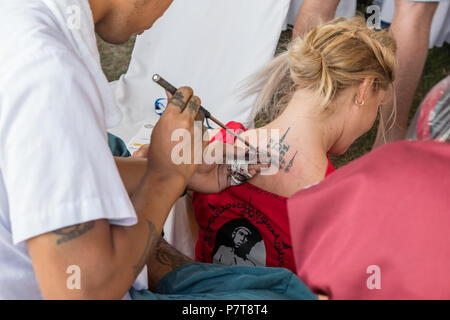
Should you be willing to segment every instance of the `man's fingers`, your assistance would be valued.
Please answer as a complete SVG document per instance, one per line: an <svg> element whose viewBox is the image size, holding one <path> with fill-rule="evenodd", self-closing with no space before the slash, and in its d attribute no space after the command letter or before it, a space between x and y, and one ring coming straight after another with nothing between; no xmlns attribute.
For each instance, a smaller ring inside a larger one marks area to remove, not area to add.
<svg viewBox="0 0 450 320"><path fill-rule="evenodd" d="M197 114L195 120L201 122L202 126L202 137L204 137L206 132L207 132L207 129L204 124L205 115L202 109L200 109ZM209 139L203 139L203 150L206 148L209 143Z"/></svg>
<svg viewBox="0 0 450 320"><path fill-rule="evenodd" d="M170 100L165 110L165 112L175 112L180 113L184 111L187 105L193 94L193 90L191 88L187 87L180 87L176 92Z"/></svg>
<svg viewBox="0 0 450 320"><path fill-rule="evenodd" d="M197 114L195 120L197 121L201 121L203 123L205 118L205 114L202 109L200 109Z"/></svg>
<svg viewBox="0 0 450 320"><path fill-rule="evenodd" d="M270 167L270 164L249 164L248 166L248 170L251 175L259 174L261 171L261 169Z"/></svg>
<svg viewBox="0 0 450 320"><path fill-rule="evenodd" d="M188 101L186 109L185 108L184 113L188 114L189 116L193 121L196 120L200 108L201 102L200 97L194 96Z"/></svg>
<svg viewBox="0 0 450 320"><path fill-rule="evenodd" d="M147 158L147 156L150 144L146 144L138 149L138 150L133 153L132 157L137 158Z"/></svg>

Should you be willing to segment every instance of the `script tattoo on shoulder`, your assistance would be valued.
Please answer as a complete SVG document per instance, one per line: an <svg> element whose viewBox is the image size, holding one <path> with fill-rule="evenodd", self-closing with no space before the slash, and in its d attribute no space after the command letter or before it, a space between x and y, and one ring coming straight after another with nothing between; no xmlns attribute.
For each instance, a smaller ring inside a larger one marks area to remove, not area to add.
<svg viewBox="0 0 450 320"><path fill-rule="evenodd" d="M61 237L57 239L57 245L67 242L79 237L84 234L93 229L95 224L95 221L91 221L89 222L88 222L60 229L53 231L53 233L58 235Z"/></svg>
<svg viewBox="0 0 450 320"><path fill-rule="evenodd" d="M145 266L151 255L160 238L160 236L151 221L147 220L146 220L149 230L144 251L138 263L134 266L133 267L133 273L135 277L137 277L143 268Z"/></svg>
<svg viewBox="0 0 450 320"><path fill-rule="evenodd" d="M293 166L294 161L299 151L296 151L294 155L288 158L288 153L292 147L286 142L286 138L290 130L290 126L278 141L271 138L270 140L270 144L267 145L267 149L275 150L279 154L278 165L279 169L284 170L287 174Z"/></svg>
<svg viewBox="0 0 450 320"><path fill-rule="evenodd" d="M288 173L290 169L293 165L293 163L297 154L298 154L298 151L296 151L294 155L290 160L288 164L284 170L287 174Z"/></svg>

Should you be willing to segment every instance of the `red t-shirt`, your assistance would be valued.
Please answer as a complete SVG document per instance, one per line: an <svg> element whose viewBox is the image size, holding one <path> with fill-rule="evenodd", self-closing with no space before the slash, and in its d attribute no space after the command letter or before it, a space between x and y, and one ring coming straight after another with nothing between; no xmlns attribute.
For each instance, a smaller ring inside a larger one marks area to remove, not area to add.
<svg viewBox="0 0 450 320"><path fill-rule="evenodd" d="M199 232L195 250L196 261L229 265L265 266L274 267L284 267L291 270L296 271L292 249L287 211L287 198L261 189L249 183L245 183L238 186L233 186L217 194L207 194L193 193L193 207L196 220L199 226ZM229 143L234 143L234 137L223 130L213 138ZM226 125L239 134L246 130L241 124L233 122ZM329 162L327 175L335 170Z"/></svg>
<svg viewBox="0 0 450 320"><path fill-rule="evenodd" d="M434 142L402 141L385 145L356 160L339 170L319 184L297 193L288 200L289 218L298 277L315 293L324 293L332 299L450 299L450 237L449 233L450 219L450 144Z"/></svg>

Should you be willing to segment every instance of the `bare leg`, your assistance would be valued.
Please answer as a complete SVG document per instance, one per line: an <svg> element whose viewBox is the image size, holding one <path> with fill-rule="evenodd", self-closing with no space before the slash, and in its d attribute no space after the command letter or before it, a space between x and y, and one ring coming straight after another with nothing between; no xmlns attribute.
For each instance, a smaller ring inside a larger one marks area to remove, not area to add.
<svg viewBox="0 0 450 320"><path fill-rule="evenodd" d="M423 69L428 52L429 36L433 16L438 4L435 2L412 2L405 0L396 0L395 7L395 11L392 24L390 28L397 42L397 50L398 66L394 83L397 100L397 112L396 121L392 129L385 133L387 143L398 140L404 139L407 130L408 118L411 106ZM393 102L383 106L382 111L383 120L386 122L393 110ZM374 147L380 146L385 143L383 137L383 129L380 125Z"/></svg>
<svg viewBox="0 0 450 320"><path fill-rule="evenodd" d="M155 292L157 287L159 283L165 275L171 272L182 265L194 263L193 260L185 256L167 243L164 239L161 238L150 259L147 263L148 279L148 286L151 291Z"/></svg>
<svg viewBox="0 0 450 320"><path fill-rule="evenodd" d="M293 34L293 39L298 36L302 35L308 31L316 25L322 21L328 21L334 18L336 10L340 0L324 0L320 1L316 0L304 0L301 6L295 22Z"/></svg>

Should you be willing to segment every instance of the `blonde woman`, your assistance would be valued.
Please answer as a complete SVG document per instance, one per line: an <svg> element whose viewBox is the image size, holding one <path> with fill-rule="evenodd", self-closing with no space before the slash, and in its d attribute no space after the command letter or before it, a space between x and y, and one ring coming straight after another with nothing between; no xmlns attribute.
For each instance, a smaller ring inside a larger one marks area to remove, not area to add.
<svg viewBox="0 0 450 320"><path fill-rule="evenodd" d="M287 268L295 272L295 268L287 213L286 200L298 190L321 181L334 170L327 154L343 154L353 142L373 126L380 106L393 95L389 92L394 80L396 46L393 37L385 31L376 32L367 28L364 19L358 17L350 19L337 19L317 26L302 37L293 41L287 52L279 56L255 77L249 92L260 92L252 116L252 121L260 114L268 115L269 124L257 129L251 129L242 133L243 137L254 135L262 136L262 133L275 129L280 132L279 139L270 141L268 148L280 155L279 170L275 175L260 175L238 186L231 187L217 194L206 194L194 193L193 200L194 213L199 229L195 252L197 261L219 263L223 261L252 261L255 265ZM235 259L214 259L219 249L225 247L231 248ZM244 227L249 230L245 238L236 245L232 231L240 227ZM237 129L245 129L240 124L230 123Z"/></svg>

